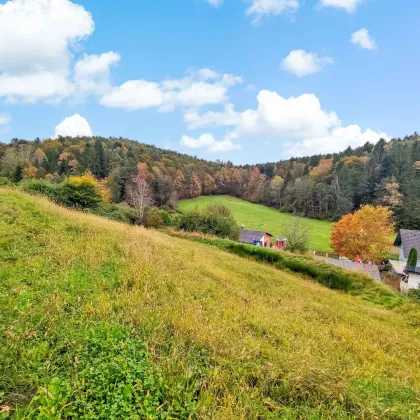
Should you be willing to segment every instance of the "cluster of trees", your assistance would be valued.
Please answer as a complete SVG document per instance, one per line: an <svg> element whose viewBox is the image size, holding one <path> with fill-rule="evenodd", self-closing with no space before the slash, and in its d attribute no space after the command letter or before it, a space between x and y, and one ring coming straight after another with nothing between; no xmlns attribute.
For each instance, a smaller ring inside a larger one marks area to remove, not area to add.
<svg viewBox="0 0 420 420"><path fill-rule="evenodd" d="M349 148L341 153L298 158L266 164L235 166L230 162L210 162L190 156L121 138L81 137L77 138L61 137L55 140L51 139L29 141L13 139L10 144L0 144L0 177L6 177L14 182L34 178L45 179L57 184L69 176L79 176L89 171L108 188L113 203L127 202L136 205L140 218L144 217L144 209L151 205L166 208L174 207L177 200L196 197L202 195L225 194L274 207L283 211L314 218L338 220L344 215L367 204L381 205L391 208L398 226L407 228L420 229L420 167L420 137L416 134L400 139L394 139L387 143L383 139L375 145L368 143L356 149Z"/></svg>

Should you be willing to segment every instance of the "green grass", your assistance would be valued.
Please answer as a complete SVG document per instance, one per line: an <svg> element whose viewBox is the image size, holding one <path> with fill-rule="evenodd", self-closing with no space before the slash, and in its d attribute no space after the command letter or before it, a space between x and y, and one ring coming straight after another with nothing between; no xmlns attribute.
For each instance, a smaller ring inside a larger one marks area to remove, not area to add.
<svg viewBox="0 0 420 420"><path fill-rule="evenodd" d="M282 227L292 221L295 216L286 213L282 213L266 206L252 203L232 197L226 196L202 196L191 200L186 200L179 202L179 209L181 212L199 206L205 206L211 203L217 202L223 204L231 210L235 219L239 225L244 225L247 229L251 229L267 231L277 237L281 237L283 234ZM329 245L331 236L331 223L329 222L306 218L299 218L304 226L309 230L310 244L311 248L325 252L333 252Z"/></svg>
<svg viewBox="0 0 420 420"><path fill-rule="evenodd" d="M416 419L420 414L420 309L405 298L395 309L388 309L345 293L332 290L292 273L220 250L215 247L61 208L41 198L32 197L17 190L0 187L0 406L3 411L0 418L35 419L75 418L88 419L146 418L277 419L355 419L359 418Z"/></svg>

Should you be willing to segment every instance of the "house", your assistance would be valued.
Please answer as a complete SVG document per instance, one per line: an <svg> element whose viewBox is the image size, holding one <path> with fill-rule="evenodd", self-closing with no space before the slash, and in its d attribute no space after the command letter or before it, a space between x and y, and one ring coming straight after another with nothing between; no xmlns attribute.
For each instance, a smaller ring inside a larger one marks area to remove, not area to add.
<svg viewBox="0 0 420 420"><path fill-rule="evenodd" d="M399 261L391 261L393 268L396 273L401 275L401 291L407 291L411 289L416 289L420 287L420 258L417 263L416 267L408 267L407 264L409 254L412 248L417 249L419 257L420 257L420 231L401 229L395 241L394 246L400 247Z"/></svg>
<svg viewBox="0 0 420 420"><path fill-rule="evenodd" d="M243 243L248 244L265 247L269 248L271 243L271 238L274 236L267 232L254 230L247 230L242 226L240 234L240 242Z"/></svg>

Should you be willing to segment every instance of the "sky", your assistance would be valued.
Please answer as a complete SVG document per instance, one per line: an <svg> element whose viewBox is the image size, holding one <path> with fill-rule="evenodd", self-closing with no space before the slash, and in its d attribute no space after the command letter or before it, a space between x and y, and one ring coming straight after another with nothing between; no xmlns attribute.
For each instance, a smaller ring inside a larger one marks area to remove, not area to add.
<svg viewBox="0 0 420 420"><path fill-rule="evenodd" d="M92 135L124 137L212 160L229 160L237 164L264 162L322 153L336 152L384 138L401 137L419 130L420 110L420 2L416 0L215 0L129 0L122 1L74 0L0 0L0 142L8 142L13 138L52 138L62 135Z"/></svg>

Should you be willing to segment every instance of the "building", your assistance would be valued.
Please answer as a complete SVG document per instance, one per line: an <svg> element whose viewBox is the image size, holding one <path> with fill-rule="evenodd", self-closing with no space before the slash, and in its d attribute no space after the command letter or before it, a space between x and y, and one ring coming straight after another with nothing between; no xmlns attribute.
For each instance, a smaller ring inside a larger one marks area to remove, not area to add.
<svg viewBox="0 0 420 420"><path fill-rule="evenodd" d="M242 226L240 234L240 242L243 243L248 244L265 247L269 248L271 243L271 238L274 236L267 232L254 230L247 230Z"/></svg>
<svg viewBox="0 0 420 420"><path fill-rule="evenodd" d="M394 271L401 276L401 283L400 287L401 291L407 291L411 289L416 289L420 287L420 258L417 262L416 267L408 267L407 264L409 254L412 248L417 249L419 257L420 257L420 231L401 229L394 244L395 246L400 247L399 261L391 261Z"/></svg>

